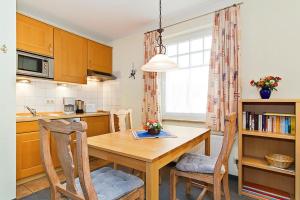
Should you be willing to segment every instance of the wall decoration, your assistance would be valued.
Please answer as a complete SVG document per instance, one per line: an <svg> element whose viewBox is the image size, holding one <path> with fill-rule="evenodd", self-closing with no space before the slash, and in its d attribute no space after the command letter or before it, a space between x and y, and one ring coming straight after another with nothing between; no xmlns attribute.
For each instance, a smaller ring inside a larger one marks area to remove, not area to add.
<svg viewBox="0 0 300 200"><path fill-rule="evenodd" d="M135 79L136 77L136 69L134 65L134 63L133 64L132 62L131 69L130 73L129 78L131 78Z"/></svg>

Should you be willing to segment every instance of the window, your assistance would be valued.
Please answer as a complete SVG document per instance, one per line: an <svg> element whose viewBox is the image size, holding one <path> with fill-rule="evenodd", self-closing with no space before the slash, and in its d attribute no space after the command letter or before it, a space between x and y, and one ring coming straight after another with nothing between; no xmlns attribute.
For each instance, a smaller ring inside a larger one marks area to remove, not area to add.
<svg viewBox="0 0 300 200"><path fill-rule="evenodd" d="M203 31L175 38L171 40L166 40L167 44L167 55L177 63L180 69L164 73L162 79L162 113L164 119L198 120L200 121L204 121L206 117L207 96L208 84L209 63L211 50L212 38L210 29Z"/></svg>

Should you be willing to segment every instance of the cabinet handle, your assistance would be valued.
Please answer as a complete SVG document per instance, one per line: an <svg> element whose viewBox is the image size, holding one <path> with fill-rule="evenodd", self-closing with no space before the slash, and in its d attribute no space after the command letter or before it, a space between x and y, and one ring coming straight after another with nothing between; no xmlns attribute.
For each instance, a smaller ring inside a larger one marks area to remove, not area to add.
<svg viewBox="0 0 300 200"><path fill-rule="evenodd" d="M0 51L4 52L2 53L7 53L8 49L6 45L4 44L0 47Z"/></svg>
<svg viewBox="0 0 300 200"><path fill-rule="evenodd" d="M51 44L49 44L49 50L52 52L53 49Z"/></svg>

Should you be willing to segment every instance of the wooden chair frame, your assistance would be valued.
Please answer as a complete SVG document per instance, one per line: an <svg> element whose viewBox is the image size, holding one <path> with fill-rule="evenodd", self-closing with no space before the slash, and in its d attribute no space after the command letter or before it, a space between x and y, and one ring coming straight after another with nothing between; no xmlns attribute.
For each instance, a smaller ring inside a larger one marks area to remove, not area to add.
<svg viewBox="0 0 300 200"><path fill-rule="evenodd" d="M226 200L230 200L230 196L228 174L228 161L230 154L234 141L236 130L236 113L233 113L226 117L225 122L225 128L222 147L215 166L213 174L208 174L196 173L180 171L176 169L172 169L170 173L170 200L176 200L176 189L177 181L178 177L184 177L186 181L186 189L185 191L187 195L191 193L191 188L192 182L194 186L199 186L203 189L199 196L198 196L197 200L203 199L207 191L212 191L214 196L214 200L220 200L222 195L221 188L221 184L223 184L223 191ZM226 167L225 168L225 173L221 173L222 166Z"/></svg>
<svg viewBox="0 0 300 200"><path fill-rule="evenodd" d="M89 161L86 130L87 126L86 122L70 122L63 120L57 120L53 121L40 119L39 121L41 141L40 144L42 162L46 172L46 174L50 183L51 196L51 200L60 200L63 195L74 200L97 200L98 198L91 179ZM66 177L66 186L61 184L52 162L50 147L50 134L53 134L56 141L57 147L58 157L60 161L63 172ZM77 169L81 186L83 193L83 195L77 191L75 183L75 168L74 161L71 149L71 145L72 141L71 136L72 132L76 134L76 153ZM142 200L144 199L144 188L141 187L122 197L121 200L133 200L137 199Z"/></svg>
<svg viewBox="0 0 300 200"><path fill-rule="evenodd" d="M132 109L123 109L119 110L113 110L110 112L110 116L111 132L116 132L115 127L115 116L117 116L119 121L119 123L118 125L120 130L118 131L125 131L127 129L132 129ZM129 126L131 126L127 128L126 125L126 117L129 116Z"/></svg>

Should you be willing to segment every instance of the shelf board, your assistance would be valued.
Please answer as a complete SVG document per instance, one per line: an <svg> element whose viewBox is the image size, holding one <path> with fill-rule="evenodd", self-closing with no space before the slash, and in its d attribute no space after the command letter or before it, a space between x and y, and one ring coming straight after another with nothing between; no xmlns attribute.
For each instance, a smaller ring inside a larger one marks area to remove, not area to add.
<svg viewBox="0 0 300 200"><path fill-rule="evenodd" d="M248 156L244 156L242 159L242 165L252 167L261 169L271 171L288 175L295 176L295 170L291 169L283 169L275 167L268 165L267 161L262 158L257 158Z"/></svg>
<svg viewBox="0 0 300 200"><path fill-rule="evenodd" d="M242 99L241 102L258 103L291 103L300 102L300 99Z"/></svg>
<svg viewBox="0 0 300 200"><path fill-rule="evenodd" d="M296 117L296 115L295 114L291 114L277 113L264 113L264 115L273 116L279 116L292 117Z"/></svg>
<svg viewBox="0 0 300 200"><path fill-rule="evenodd" d="M242 134L245 135L255 136L262 137L274 138L290 140L294 140L296 139L295 135L279 133L269 132L253 131L246 130L242 130Z"/></svg>

